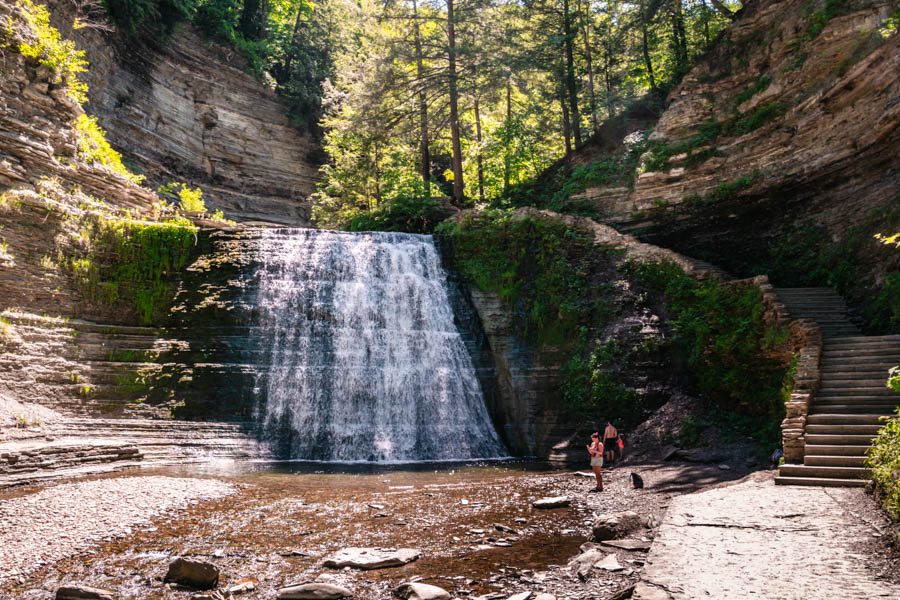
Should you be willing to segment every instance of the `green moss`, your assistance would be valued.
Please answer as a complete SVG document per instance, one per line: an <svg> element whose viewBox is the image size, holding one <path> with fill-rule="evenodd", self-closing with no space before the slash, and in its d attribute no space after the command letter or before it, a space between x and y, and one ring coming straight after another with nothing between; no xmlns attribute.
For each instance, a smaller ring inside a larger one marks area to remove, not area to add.
<svg viewBox="0 0 900 600"><path fill-rule="evenodd" d="M570 339L582 320L605 313L606 307L592 299L599 283L589 279L591 254L599 252L593 248L592 237L555 219L516 217L508 211L487 211L466 217L461 223L443 223L436 232L449 240L455 266L469 283L482 290L495 293L523 318L523 337L537 342L560 343Z"/></svg>
<svg viewBox="0 0 900 600"><path fill-rule="evenodd" d="M174 293L176 276L190 261L196 241L197 228L177 223L158 223L89 215L82 224L79 236L88 246L88 250L68 260L70 271L76 283L92 300L111 305L121 300L130 303L135 310L142 324L151 324L159 320L168 308Z"/></svg>

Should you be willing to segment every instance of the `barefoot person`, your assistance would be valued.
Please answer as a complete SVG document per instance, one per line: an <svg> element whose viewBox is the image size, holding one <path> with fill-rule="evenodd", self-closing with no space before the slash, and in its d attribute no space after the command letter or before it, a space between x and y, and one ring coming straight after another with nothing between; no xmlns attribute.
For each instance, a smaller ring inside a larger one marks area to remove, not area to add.
<svg viewBox="0 0 900 600"><path fill-rule="evenodd" d="M602 444L605 450L604 453L606 461L609 465L614 462L616 445L617 445L618 431L609 420L604 431L603 440Z"/></svg>
<svg viewBox="0 0 900 600"><path fill-rule="evenodd" d="M603 491L602 472L604 447L599 438L599 432L592 433L592 441L590 445L586 446L591 458L590 463L596 478L596 487L590 492L598 492Z"/></svg>

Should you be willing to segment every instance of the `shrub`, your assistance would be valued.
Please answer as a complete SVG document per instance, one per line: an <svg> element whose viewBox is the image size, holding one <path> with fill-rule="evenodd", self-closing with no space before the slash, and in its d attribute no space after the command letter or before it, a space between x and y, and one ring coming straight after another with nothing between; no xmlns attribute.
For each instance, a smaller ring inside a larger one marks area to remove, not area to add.
<svg viewBox="0 0 900 600"><path fill-rule="evenodd" d="M144 181L144 176L134 174L123 165L121 154L111 147L106 138L106 133L99 125L96 117L91 117L82 113L74 122L79 159L89 164L99 163L115 173L138 185Z"/></svg>
<svg viewBox="0 0 900 600"><path fill-rule="evenodd" d="M88 64L84 57L84 51L78 50L72 41L62 39L59 31L50 25L50 16L46 6L33 4L32 0L18 0L18 4L27 26L34 37L20 44L18 49L24 56L36 59L57 76L57 81L66 85L68 95L80 104L86 101L87 85L79 80L78 74L85 71Z"/></svg>
<svg viewBox="0 0 900 600"><path fill-rule="evenodd" d="M120 31L128 35L146 34L151 35L161 31L168 33L179 22L189 17L193 12L195 5L194 0L103 0L103 6L110 19Z"/></svg>
<svg viewBox="0 0 900 600"><path fill-rule="evenodd" d="M780 420L784 410L782 390L789 364L785 359L788 334L784 328L765 324L765 309L759 289L750 283L725 284L714 278L700 282L692 280L675 262L650 262L646 263L630 263L628 267L638 284L651 293L661 294L668 305L673 326L687 357L688 365L700 391L717 405L749 415Z"/></svg>
<svg viewBox="0 0 900 600"><path fill-rule="evenodd" d="M870 471L879 496L888 514L895 520L900 520L900 480L898 476L900 472L900 407L896 416L887 419L885 425L880 429L866 458L866 466Z"/></svg>
<svg viewBox="0 0 900 600"><path fill-rule="evenodd" d="M399 196L380 208L359 214L351 218L347 228L351 231L397 231L413 233L431 233L438 224L450 214L438 201L433 198Z"/></svg>

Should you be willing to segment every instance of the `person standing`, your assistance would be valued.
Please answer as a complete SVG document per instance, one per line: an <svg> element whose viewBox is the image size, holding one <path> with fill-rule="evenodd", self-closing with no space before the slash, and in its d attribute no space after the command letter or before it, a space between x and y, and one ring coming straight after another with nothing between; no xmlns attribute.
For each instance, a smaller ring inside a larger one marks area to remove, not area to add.
<svg viewBox="0 0 900 600"><path fill-rule="evenodd" d="M591 457L590 464L596 478L596 487L589 492L599 492L603 491L602 472L604 449L604 445L600 441L598 432L594 432L591 436L592 440L587 449Z"/></svg>
<svg viewBox="0 0 900 600"><path fill-rule="evenodd" d="M609 420L604 431L602 444L605 450L604 452L607 463L610 464L614 463L616 444L617 446L618 431Z"/></svg>

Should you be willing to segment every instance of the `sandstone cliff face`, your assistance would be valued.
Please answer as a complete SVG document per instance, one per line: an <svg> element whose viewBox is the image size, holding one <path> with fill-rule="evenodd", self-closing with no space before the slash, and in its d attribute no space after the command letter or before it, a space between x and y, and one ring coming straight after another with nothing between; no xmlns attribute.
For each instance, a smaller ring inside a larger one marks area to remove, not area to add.
<svg viewBox="0 0 900 600"><path fill-rule="evenodd" d="M169 39L153 47L126 41L113 34L106 34L90 29L72 29L73 16L67 3L58 3L53 12L55 27L85 50L91 68L84 79L89 85L88 113L97 116L110 141L139 173L146 174L150 188L178 180L202 188L208 209L222 209L228 218L241 221L264 221L294 225L308 225L310 220L309 195L315 191L318 169L309 155L318 149L311 137L286 117L287 111L275 94L246 71L241 57L201 38L187 25L180 26Z"/></svg>
<svg viewBox="0 0 900 600"><path fill-rule="evenodd" d="M640 173L632 190L589 190L587 196L594 200L606 218L652 242L721 263L743 274L752 274L787 227L806 226L823 229L831 240L845 239L850 228L867 223L875 210L899 205L900 178L900 35L881 35L877 31L898 6L896 1L878 0L867 3L841 3L841 13L826 22L820 32L813 24L824 12L824 3L789 0L749 3L708 56L702 59L669 96L667 108L650 137L681 152L668 157L663 167ZM876 284L884 278L886 262L867 266L869 283Z"/></svg>

